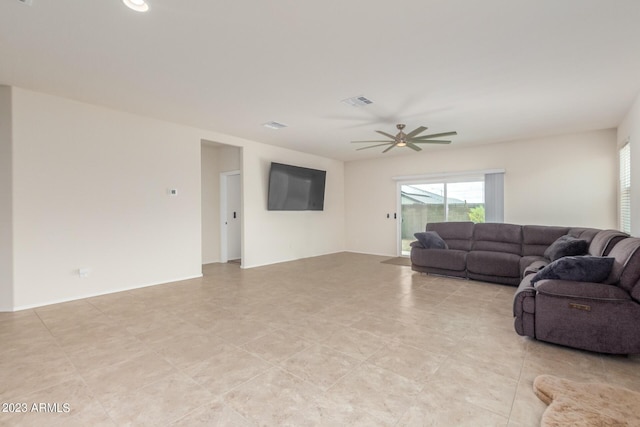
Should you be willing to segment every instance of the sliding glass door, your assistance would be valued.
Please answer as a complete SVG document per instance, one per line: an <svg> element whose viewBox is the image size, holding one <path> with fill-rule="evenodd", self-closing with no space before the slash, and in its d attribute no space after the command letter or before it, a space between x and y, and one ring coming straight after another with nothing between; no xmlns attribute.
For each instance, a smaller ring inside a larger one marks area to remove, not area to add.
<svg viewBox="0 0 640 427"><path fill-rule="evenodd" d="M400 215L399 245L401 255L410 255L410 243L415 240L414 233L424 231L428 222L462 221L485 222L485 200L484 177L477 177L458 181L424 182L399 183Z"/></svg>

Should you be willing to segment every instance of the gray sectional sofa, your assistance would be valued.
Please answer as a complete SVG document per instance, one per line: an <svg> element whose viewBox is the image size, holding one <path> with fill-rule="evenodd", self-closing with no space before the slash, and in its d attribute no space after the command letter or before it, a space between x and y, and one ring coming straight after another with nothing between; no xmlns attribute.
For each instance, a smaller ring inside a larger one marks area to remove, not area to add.
<svg viewBox="0 0 640 427"><path fill-rule="evenodd" d="M418 241L411 243L411 264L414 271L425 273L451 276L517 286L513 307L516 333L540 340L592 351L616 354L640 354L640 238L633 238L619 231L577 227L565 227L488 223L451 222L426 224L426 237L441 239L445 248L426 247ZM568 255L556 250L565 244L564 240L583 245L584 253Z"/></svg>
<svg viewBox="0 0 640 427"><path fill-rule="evenodd" d="M416 242L412 243L411 256L412 269L419 272L452 276L516 286L520 284L526 269L536 262L541 263L550 262L544 256L545 250L559 238L568 235L586 241L588 245L588 254L595 256L606 256L613 246L628 235L616 230L602 230L590 228L507 224L501 223L444 222L427 224L426 232L435 232L447 243L448 249L423 248Z"/></svg>

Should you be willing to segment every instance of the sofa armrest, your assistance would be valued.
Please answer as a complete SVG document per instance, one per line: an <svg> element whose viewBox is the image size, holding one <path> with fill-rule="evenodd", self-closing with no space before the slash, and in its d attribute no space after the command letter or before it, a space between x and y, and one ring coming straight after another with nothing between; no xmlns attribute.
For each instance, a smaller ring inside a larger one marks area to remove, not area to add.
<svg viewBox="0 0 640 427"><path fill-rule="evenodd" d="M522 280L514 296L513 305L514 327L517 333L522 336L526 336L535 337L535 304L536 290L530 283L531 279L534 275L530 275Z"/></svg>
<svg viewBox="0 0 640 427"><path fill-rule="evenodd" d="M610 301L615 302L626 301L631 299L630 295L625 291L617 286L599 283L583 282L547 279L538 281L534 287L538 293L550 296L566 298L595 300L600 301Z"/></svg>

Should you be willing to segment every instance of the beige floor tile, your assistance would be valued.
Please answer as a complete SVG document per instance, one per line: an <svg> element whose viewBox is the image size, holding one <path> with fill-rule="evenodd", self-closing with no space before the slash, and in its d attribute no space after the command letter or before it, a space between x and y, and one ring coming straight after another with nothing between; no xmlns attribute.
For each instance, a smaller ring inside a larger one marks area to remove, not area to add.
<svg viewBox="0 0 640 427"><path fill-rule="evenodd" d="M614 385L628 388L638 392L640 392L640 355L627 356L617 356L607 355L602 357L605 372L603 378L598 381L605 382Z"/></svg>
<svg viewBox="0 0 640 427"><path fill-rule="evenodd" d="M339 300L339 304L335 304L325 308L314 314L313 316L327 321L336 322L346 326L349 326L360 318L364 311L362 307L355 303L347 301Z"/></svg>
<svg viewBox="0 0 640 427"><path fill-rule="evenodd" d="M360 363L358 360L325 346L317 344L298 353L286 360L280 363L280 366L288 372L324 390L328 389L337 381L348 373Z"/></svg>
<svg viewBox="0 0 640 427"><path fill-rule="evenodd" d="M392 372L367 363L363 363L335 384L329 391L328 396L336 402L340 403L344 402L362 410L374 417L390 424L396 423L410 406L413 398L418 394L421 388L419 384Z"/></svg>
<svg viewBox="0 0 640 427"><path fill-rule="evenodd" d="M323 341L323 345L331 348L359 360L365 360L377 351L384 347L389 341L365 331L348 327L344 327L343 329Z"/></svg>
<svg viewBox="0 0 640 427"><path fill-rule="evenodd" d="M104 401L105 409L118 425L155 426L167 424L178 420L197 408L212 401L213 397L208 391L183 374L174 373L136 390L116 394Z"/></svg>
<svg viewBox="0 0 640 427"><path fill-rule="evenodd" d="M209 331L224 339L227 342L236 345L242 345L254 340L267 334L273 330L269 325L246 318L239 319L222 319L218 321L209 328Z"/></svg>
<svg viewBox="0 0 640 427"><path fill-rule="evenodd" d="M311 316L307 318L303 318L281 326L281 329L299 336L304 339L316 342L321 342L344 328L342 324Z"/></svg>
<svg viewBox="0 0 640 427"><path fill-rule="evenodd" d="M140 356L148 352L147 347L139 340L132 336L125 336L98 340L88 341L85 343L81 343L67 351L68 358L80 372L87 372L124 362L135 357Z"/></svg>
<svg viewBox="0 0 640 427"><path fill-rule="evenodd" d="M52 347L43 352L17 355L13 358L4 358L0 363L0 402L14 402L22 396L51 387L63 382L72 380L77 378L77 371L61 349L57 347Z"/></svg>
<svg viewBox="0 0 640 427"><path fill-rule="evenodd" d="M173 366L180 370L185 370L198 364L218 354L221 348L225 343L223 339L212 334L208 334L194 329L193 332L185 334L177 338L172 337L150 344L151 348Z"/></svg>
<svg viewBox="0 0 640 427"><path fill-rule="evenodd" d="M188 375L201 385L211 392L215 396L219 396L263 373L270 369L272 365L261 359L239 348L226 344L216 347L216 354L205 361L196 364L182 371Z"/></svg>
<svg viewBox="0 0 640 427"><path fill-rule="evenodd" d="M526 379L532 381L539 375L546 374L559 376L576 381L597 382L606 379L604 363L601 355L594 353L572 349L551 344L544 343L537 341L531 341L525 358L521 375L521 379Z"/></svg>
<svg viewBox="0 0 640 427"><path fill-rule="evenodd" d="M275 330L263 336L254 340L250 341L242 346L243 349L273 364L277 364L300 352L310 347L313 343L305 340L290 332L279 330Z"/></svg>
<svg viewBox="0 0 640 427"><path fill-rule="evenodd" d="M451 354L451 360L462 364L475 366L480 369L492 372L515 380L519 379L523 364L526 352L526 346L524 342L517 338L511 332L508 336L504 336L498 331L493 331L489 333L470 335L466 336L460 343L458 350Z"/></svg>
<svg viewBox="0 0 640 427"><path fill-rule="evenodd" d="M535 376L548 373L578 381L604 382L640 390L640 356L622 357L583 352L518 336L513 329L512 302L515 287L419 274L409 268L381 263L389 257L341 253L244 270L236 264L211 264L203 267L204 277L0 315L0 401L22 399L75 401L72 415L37 414L32 424L73 426L172 423L179 425L367 425L506 425L517 427L537 425L545 407L530 390ZM0 424L8 424L6 415L0 413ZM165 399L184 403L179 409Z"/></svg>
<svg viewBox="0 0 640 427"><path fill-rule="evenodd" d="M426 389L414 399L408 409L396 425L400 427L418 426L441 427L505 427L508 421L507 417L503 416L469 403L463 399L440 394L435 390Z"/></svg>
<svg viewBox="0 0 640 427"><path fill-rule="evenodd" d="M395 340L430 352L445 355L451 354L457 349L461 340L459 336L453 334L441 332L438 330L418 325L406 325L394 336Z"/></svg>
<svg viewBox="0 0 640 427"><path fill-rule="evenodd" d="M214 402L197 408L177 421L170 424L170 427L251 427L255 425L244 418L234 411L228 406L220 402Z"/></svg>
<svg viewBox="0 0 640 427"><path fill-rule="evenodd" d="M533 380L521 379L518 385L510 416L510 421L516 421L524 425L532 425L539 426L542 414L548 406L540 400L534 393L533 388Z"/></svg>
<svg viewBox="0 0 640 427"><path fill-rule="evenodd" d="M168 363L160 356L154 353L149 352L132 358L120 363L102 367L83 373L82 375L91 391L99 400L104 401L115 398L120 395L132 392L144 386L157 381L175 372L175 368Z"/></svg>
<svg viewBox="0 0 640 427"><path fill-rule="evenodd" d="M74 352L86 348L87 345L97 345L106 340L126 339L133 336L127 330L119 326L115 323L108 322L104 322L102 318L93 322L89 322L81 323L71 329L67 329L53 332L59 346L68 352Z"/></svg>
<svg viewBox="0 0 640 427"><path fill-rule="evenodd" d="M31 427L61 425L78 425L82 422L91 423L83 425L113 425L113 423L97 400L96 401L82 380L78 377L53 386L21 397L19 401L24 405L26 412L20 413L0 413L0 425L27 425Z"/></svg>
<svg viewBox="0 0 640 427"><path fill-rule="evenodd" d="M517 388L517 381L513 379L487 371L481 370L472 365L465 365L449 359L438 370L424 385L422 393L447 396L451 399L459 399L502 416L508 419Z"/></svg>
<svg viewBox="0 0 640 427"><path fill-rule="evenodd" d="M441 354L430 352L398 342L392 342L378 351L367 360L367 362L388 370L411 380L418 382L423 382L427 380L436 372L447 357Z"/></svg>
<svg viewBox="0 0 640 427"><path fill-rule="evenodd" d="M268 371L231 391L224 396L224 402L250 422L263 426L273 426L296 425L301 420L308 420L313 416L313 412L306 410L316 405L316 399L320 390L298 378L278 368L273 368ZM314 425L307 421L305 425Z"/></svg>
<svg viewBox="0 0 640 427"><path fill-rule="evenodd" d="M368 332L372 334L388 340L393 338L406 328L406 324L385 318L382 318L374 314L367 313L361 316L359 320L350 325L351 327L357 329Z"/></svg>

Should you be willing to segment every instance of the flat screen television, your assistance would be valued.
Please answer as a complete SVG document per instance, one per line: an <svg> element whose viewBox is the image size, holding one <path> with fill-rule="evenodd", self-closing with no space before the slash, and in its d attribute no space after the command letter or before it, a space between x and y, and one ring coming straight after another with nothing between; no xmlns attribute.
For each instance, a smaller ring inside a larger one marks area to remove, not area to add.
<svg viewBox="0 0 640 427"><path fill-rule="evenodd" d="M268 191L268 210L291 211L298 211L309 210L322 211L324 207L324 197L325 191L326 171L318 170L272 162L270 167Z"/></svg>

